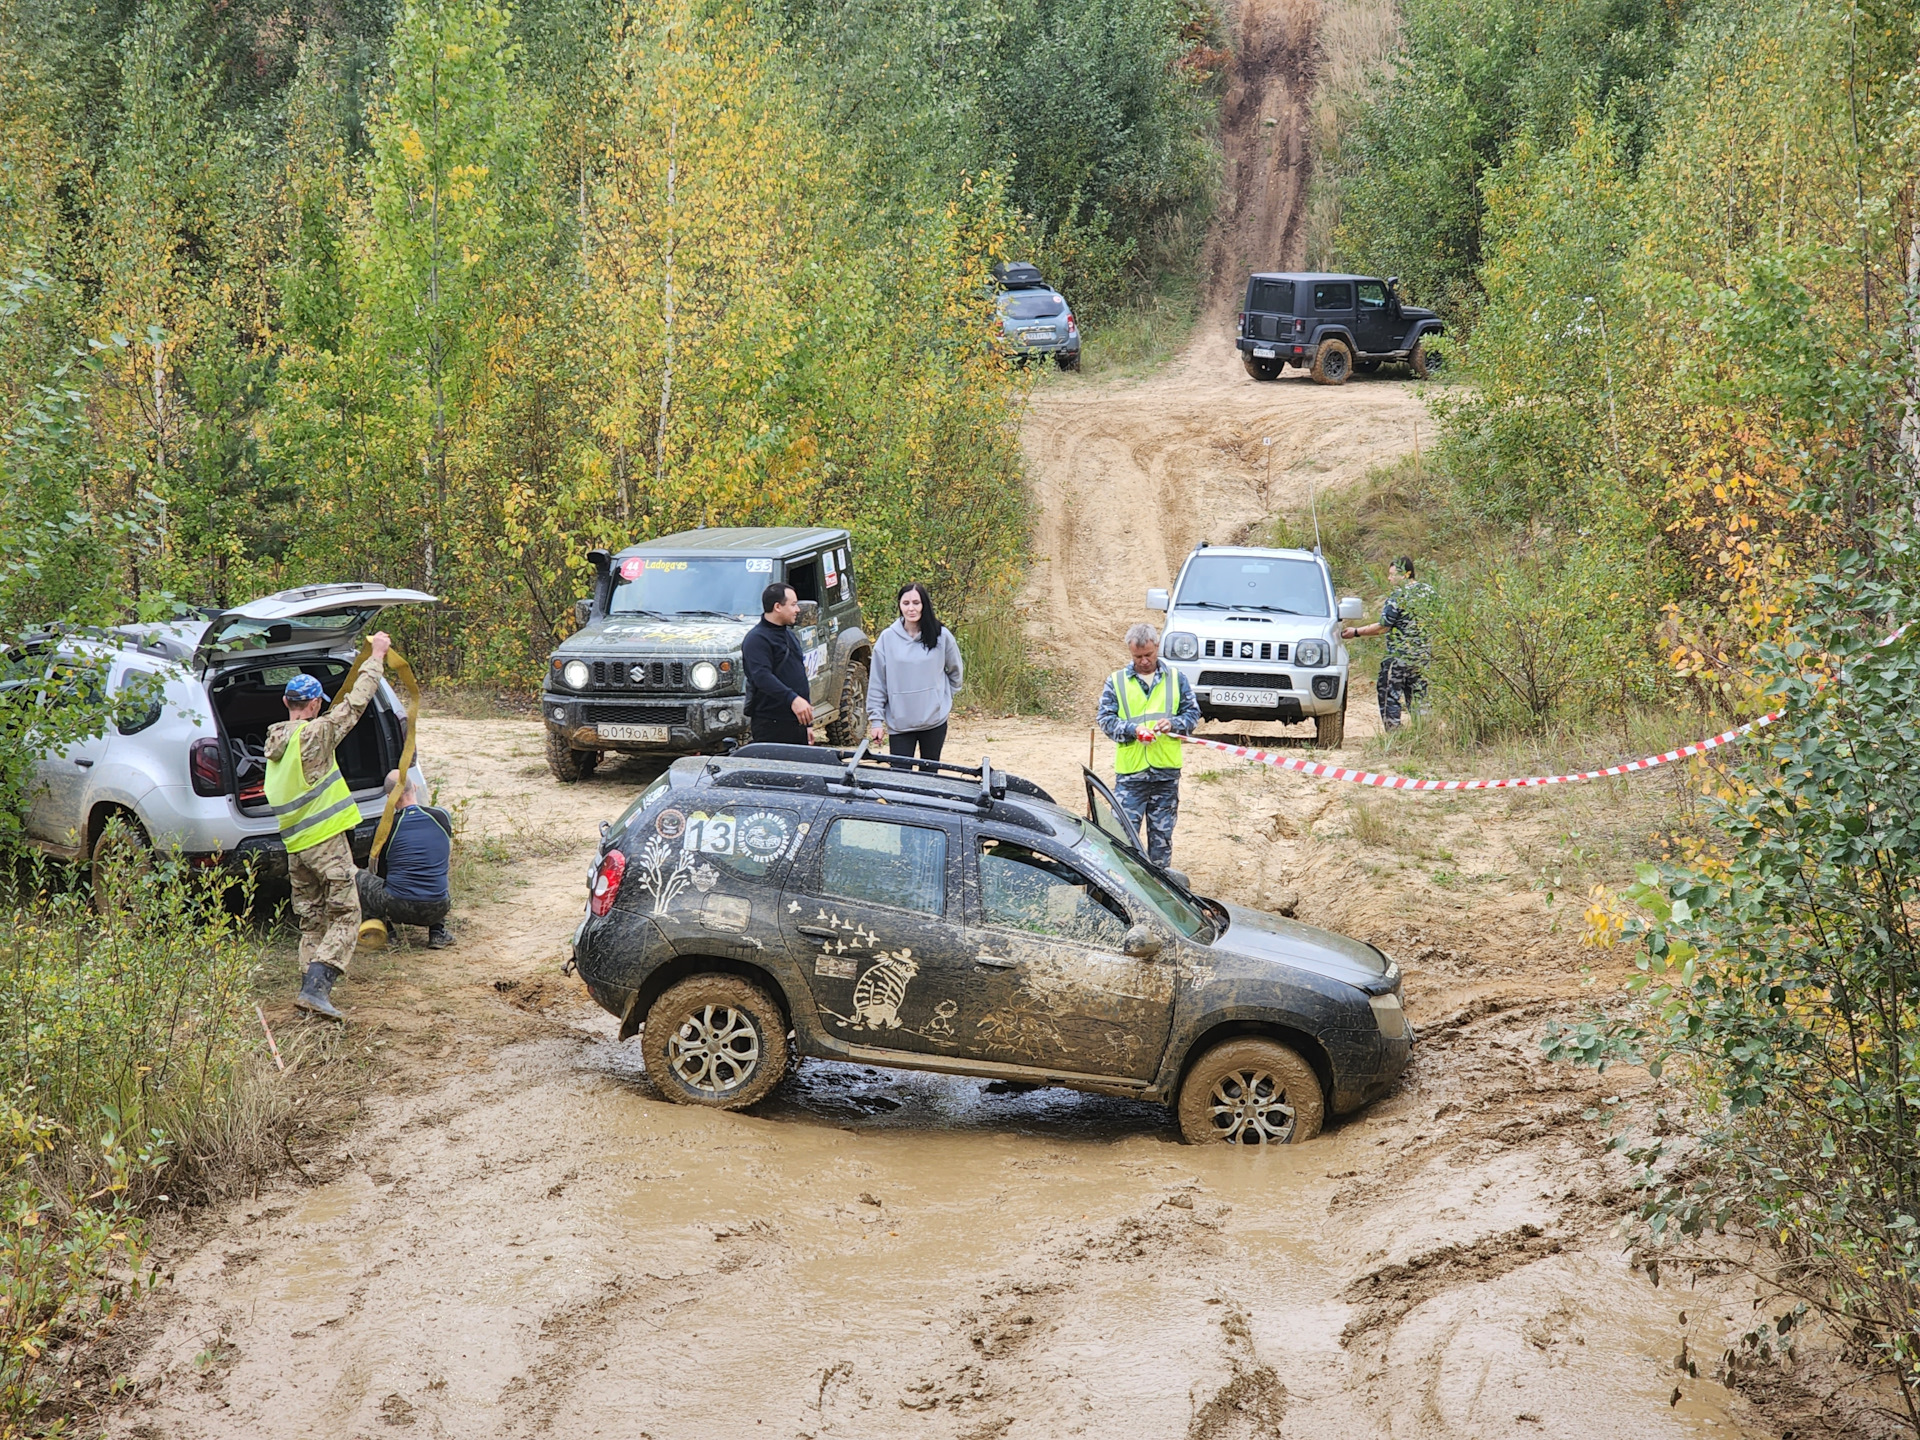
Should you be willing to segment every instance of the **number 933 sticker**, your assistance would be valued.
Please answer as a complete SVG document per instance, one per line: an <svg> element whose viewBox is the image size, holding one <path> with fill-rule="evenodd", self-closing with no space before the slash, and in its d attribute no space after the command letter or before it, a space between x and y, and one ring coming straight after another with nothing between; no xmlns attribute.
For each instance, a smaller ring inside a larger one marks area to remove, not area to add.
<svg viewBox="0 0 1920 1440"><path fill-rule="evenodd" d="M687 817L682 849L711 855L738 856L761 863L770 863L785 849L792 834L788 818L780 813L764 811L742 813L720 812L710 815L697 812Z"/></svg>

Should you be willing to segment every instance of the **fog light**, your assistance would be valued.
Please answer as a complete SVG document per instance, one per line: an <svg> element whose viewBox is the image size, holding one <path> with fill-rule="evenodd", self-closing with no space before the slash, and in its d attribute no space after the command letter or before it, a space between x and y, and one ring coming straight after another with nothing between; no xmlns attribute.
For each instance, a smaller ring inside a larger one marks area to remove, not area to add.
<svg viewBox="0 0 1920 1440"><path fill-rule="evenodd" d="M1333 699L1337 693L1339 684L1338 676L1315 676L1312 682L1312 689L1315 696L1320 699Z"/></svg>
<svg viewBox="0 0 1920 1440"><path fill-rule="evenodd" d="M716 712L715 719L717 724L724 725L731 724L735 716L730 708L723 708Z"/></svg>
<svg viewBox="0 0 1920 1440"><path fill-rule="evenodd" d="M557 707L552 711L552 718L557 722L564 722L565 718L565 712L563 708Z"/></svg>

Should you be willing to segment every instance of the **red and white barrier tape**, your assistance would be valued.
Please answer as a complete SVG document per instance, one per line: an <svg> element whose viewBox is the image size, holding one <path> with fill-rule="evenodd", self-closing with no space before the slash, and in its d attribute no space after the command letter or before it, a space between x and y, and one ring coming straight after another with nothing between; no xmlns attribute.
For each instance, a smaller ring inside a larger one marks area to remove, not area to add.
<svg viewBox="0 0 1920 1440"><path fill-rule="evenodd" d="M1414 791L1450 791L1537 787L1583 782L1626 775L1696 756L1730 743L1778 719L1782 712L1774 711L1721 734L1660 754L1592 771L1570 774L1491 780L1425 780L1354 770L1326 763L1275 754L1252 747L1231 745L1204 736L1179 735L1181 741L1298 773L1383 788Z"/></svg>

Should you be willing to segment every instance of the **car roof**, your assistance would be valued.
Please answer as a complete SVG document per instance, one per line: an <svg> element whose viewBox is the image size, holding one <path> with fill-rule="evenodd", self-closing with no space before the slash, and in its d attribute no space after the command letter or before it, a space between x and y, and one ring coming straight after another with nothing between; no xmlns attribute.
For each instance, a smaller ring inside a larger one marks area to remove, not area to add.
<svg viewBox="0 0 1920 1440"><path fill-rule="evenodd" d="M1351 273L1329 272L1252 272L1250 280L1328 281L1346 281L1377 280L1383 277Z"/></svg>
<svg viewBox="0 0 1920 1440"><path fill-rule="evenodd" d="M694 769L713 787L756 791L771 798L780 793L883 800L891 807L911 812L917 803L932 811L948 815L972 813L976 818L1001 822L1069 843L1080 838L1083 823L1050 799L1044 790L1024 778L991 768L943 764L944 773L926 773L863 754L854 765L855 753L815 746L819 759L791 760L772 752L796 751L801 747L749 746L728 757L690 757L676 765ZM992 791L983 797L981 771L986 770ZM850 789L846 782L850 771L854 781Z"/></svg>
<svg viewBox="0 0 1920 1440"><path fill-rule="evenodd" d="M819 527L711 527L678 532L635 544L617 552L617 557L666 553L702 552L728 554L773 552L779 554L808 550L848 541L851 537L846 529Z"/></svg>
<svg viewBox="0 0 1920 1440"><path fill-rule="evenodd" d="M1197 546L1189 555L1189 559L1204 555L1281 557L1323 563L1323 559L1311 550L1300 548L1213 545Z"/></svg>

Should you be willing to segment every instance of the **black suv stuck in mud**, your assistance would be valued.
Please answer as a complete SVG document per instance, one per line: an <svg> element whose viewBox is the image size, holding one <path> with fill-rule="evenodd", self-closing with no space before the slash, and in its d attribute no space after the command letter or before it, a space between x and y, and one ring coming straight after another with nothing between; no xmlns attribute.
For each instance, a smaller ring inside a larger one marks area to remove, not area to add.
<svg viewBox="0 0 1920 1440"><path fill-rule="evenodd" d="M766 1097L798 1055L1080 1089L1171 1105L1188 1142L1299 1143L1315 1136L1327 1111L1348 1112L1384 1093L1406 1067L1414 1037L1401 1006L1399 968L1372 945L1197 895L1143 856L1109 791L1087 771L1088 819L1073 816L1032 783L991 768L878 760L856 752L751 744L726 757L680 759L606 829L571 961L599 1004L620 1019L623 1039L640 1032L647 1075L671 1101L734 1110Z"/></svg>
<svg viewBox="0 0 1920 1440"><path fill-rule="evenodd" d="M1405 362L1415 378L1425 379L1439 365L1427 342L1445 328L1433 311L1405 304L1399 293L1399 279L1316 273L1268 273L1251 275L1235 341L1248 375L1259 381L1274 381L1288 364L1309 369L1314 382L1332 385L1344 384L1354 372L1371 373L1385 362Z"/></svg>

